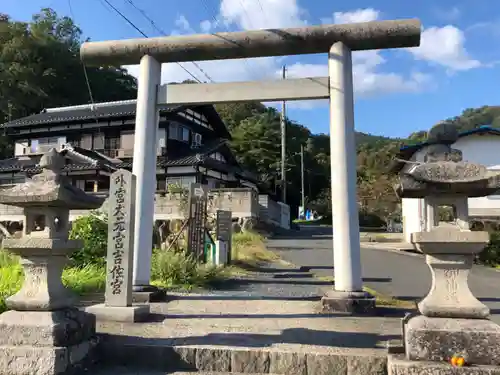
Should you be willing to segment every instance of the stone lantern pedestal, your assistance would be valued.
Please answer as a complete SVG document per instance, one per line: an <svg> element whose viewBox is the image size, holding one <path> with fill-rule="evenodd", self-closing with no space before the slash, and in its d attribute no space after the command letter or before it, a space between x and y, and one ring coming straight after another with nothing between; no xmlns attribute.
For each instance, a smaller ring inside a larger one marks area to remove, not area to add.
<svg viewBox="0 0 500 375"><path fill-rule="evenodd" d="M23 207L25 216L22 239L4 239L3 244L4 248L20 257L25 276L23 284L18 293L6 299L6 305L10 310L0 315L0 375L59 374L82 362L88 355L95 343L95 318L91 315L78 310L74 305L76 298L62 283L61 276L70 254L83 246L80 240L68 240L69 228L69 209L94 209L100 207L102 199L90 196L65 181L59 172L64 164L64 158L53 149L39 161L43 171L26 182L0 192L0 203Z"/></svg>
<svg viewBox="0 0 500 375"><path fill-rule="evenodd" d="M489 236L487 232L475 232L446 227L442 229L438 227L428 232L414 233L412 241L426 256L426 261L432 273L432 284L430 292L417 306L422 315L410 319L404 329L406 359L414 361L433 361L444 362L456 355L462 356L468 363L478 365L500 365L500 326L488 319L490 313L489 308L475 298L469 288L467 278L473 263L474 256L488 244Z"/></svg>

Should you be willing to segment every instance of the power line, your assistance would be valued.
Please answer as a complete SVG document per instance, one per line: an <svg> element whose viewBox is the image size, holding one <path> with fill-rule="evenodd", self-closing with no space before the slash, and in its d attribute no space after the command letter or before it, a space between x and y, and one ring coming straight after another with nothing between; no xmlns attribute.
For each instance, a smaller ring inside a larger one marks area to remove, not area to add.
<svg viewBox="0 0 500 375"><path fill-rule="evenodd" d="M253 28L251 21L251 19L242 0L239 0L241 6L248 20L250 27Z"/></svg>
<svg viewBox="0 0 500 375"><path fill-rule="evenodd" d="M105 3L110 7L119 15L131 26L142 35L147 38L149 38L150 37L146 34L140 29L126 16L121 12L114 6L111 4L109 0L100 0L100 1ZM201 83L201 81L192 73L178 62L175 63L179 66L194 79L198 82Z"/></svg>
<svg viewBox="0 0 500 375"><path fill-rule="evenodd" d="M257 0L259 6L264 17L264 19L269 26L270 28L269 20L261 2L261 0Z"/></svg>
<svg viewBox="0 0 500 375"><path fill-rule="evenodd" d="M131 0L124 0L128 3L136 10L146 19L151 23L152 27L160 33L165 36L169 35L163 31L154 21L151 17L148 16L146 12L142 9L136 6L134 2ZM200 65L193 61L194 62L190 62L211 82L214 82L212 78L200 67Z"/></svg>
<svg viewBox="0 0 500 375"><path fill-rule="evenodd" d="M217 26L219 25L220 21L215 15L215 13L211 13L207 0L202 0L202 2L205 7L207 11L207 13L214 21L214 25ZM252 70L248 61L246 58L243 58L243 64L244 62L245 69L250 76L252 76ZM228 27L222 22L221 22L224 27L227 31L230 31ZM212 33L212 35L217 35L214 33Z"/></svg>
<svg viewBox="0 0 500 375"><path fill-rule="evenodd" d="M94 97L93 95L91 86L88 74L87 69L84 63L82 61L82 66L85 80L87 89L88 91L90 100L92 107L95 105ZM75 21L75 17L73 11L71 0L68 0L68 5L70 14L73 21ZM98 126L99 124L99 120L98 122L97 114L95 114L95 119ZM99 130L100 132L100 128L98 128Z"/></svg>

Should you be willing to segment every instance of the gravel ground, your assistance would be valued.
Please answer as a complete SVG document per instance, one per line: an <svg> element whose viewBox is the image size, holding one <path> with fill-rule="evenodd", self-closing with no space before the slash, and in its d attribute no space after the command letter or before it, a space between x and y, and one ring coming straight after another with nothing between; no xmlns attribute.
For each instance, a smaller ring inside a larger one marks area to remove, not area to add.
<svg viewBox="0 0 500 375"><path fill-rule="evenodd" d="M230 296L241 297L252 297L294 299L304 299L319 300L324 293L325 289L329 288L331 283L316 279L311 272L301 270L301 268L281 262L262 264L258 272L252 272L248 275L237 277L232 280L225 286L221 286L220 289L209 291L196 291L204 293Z"/></svg>

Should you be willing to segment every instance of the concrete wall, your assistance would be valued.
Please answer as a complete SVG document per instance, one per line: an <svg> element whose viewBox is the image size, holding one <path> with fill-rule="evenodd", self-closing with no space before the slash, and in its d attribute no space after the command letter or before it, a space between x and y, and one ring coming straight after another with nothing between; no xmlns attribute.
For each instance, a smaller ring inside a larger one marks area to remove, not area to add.
<svg viewBox="0 0 500 375"><path fill-rule="evenodd" d="M290 229L290 207L282 202L277 203L266 195L259 195L253 188L238 188L236 189L211 189L209 193L209 212L214 213L218 210L231 210L233 219L246 218L255 218L282 228ZM155 220L166 220L181 219L185 217L185 213L183 211L187 210L187 201L183 199L184 203L180 205L181 199L180 194L167 194L162 196L158 195L155 196ZM21 222L24 218L21 208L17 207L0 204L0 222ZM89 214L89 210L72 210L70 213L70 221L74 220L79 217ZM100 210L106 212L108 208L106 199Z"/></svg>
<svg viewBox="0 0 500 375"><path fill-rule="evenodd" d="M277 202L280 207L280 213L281 219L280 224L281 228L288 229L290 229L290 207L282 202Z"/></svg>
<svg viewBox="0 0 500 375"><path fill-rule="evenodd" d="M270 223L277 226L281 226L281 208L279 204L273 200L267 195L259 195L258 199L259 203L259 217L262 221Z"/></svg>
<svg viewBox="0 0 500 375"><path fill-rule="evenodd" d="M212 189L209 194L211 201L209 205L209 209L214 212L218 209L231 210L233 218L248 217L258 217L259 212L258 193L254 190L250 188L243 188L239 189ZM164 196L156 195L155 214L155 220L161 220L180 219L184 217L180 203L180 196L177 194L167 194ZM22 221L24 217L22 213L22 209L18 207L3 205L0 204L0 221ZM89 210L72 210L70 214L70 221L82 216L88 214ZM100 210L107 211L107 202L106 200Z"/></svg>
<svg viewBox="0 0 500 375"><path fill-rule="evenodd" d="M500 154L498 151L500 148L500 137L492 135L478 135L476 134L460 138L452 147L461 151L463 155L463 160L481 164L493 170L500 170ZM405 241L409 242L411 233L422 230L425 226L425 216L423 199L409 199L407 198L402 200L403 229ZM500 216L500 195L491 195L487 197L473 198L469 198L469 217L491 217ZM425 153L425 148L415 153L412 160L423 162Z"/></svg>

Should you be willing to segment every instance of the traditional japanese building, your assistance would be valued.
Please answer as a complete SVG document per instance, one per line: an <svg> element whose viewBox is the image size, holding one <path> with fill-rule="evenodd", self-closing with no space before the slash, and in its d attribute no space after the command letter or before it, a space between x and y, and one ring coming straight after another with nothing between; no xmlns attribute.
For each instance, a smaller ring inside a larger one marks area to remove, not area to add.
<svg viewBox="0 0 500 375"><path fill-rule="evenodd" d="M74 185L88 192L102 193L106 194L109 188L109 175L119 168L132 169L134 146L135 115L136 107L135 101L108 104L97 109L89 105L47 109L39 113L3 124L5 133L14 144L14 157L0 161L0 185L5 186L22 181L27 175L39 172L38 163L42 154L51 148L62 150L66 149L80 156L81 163L68 162L64 171ZM258 180L240 166L228 145L231 136L225 125L212 105L178 106L161 109L159 129L157 136L157 162L156 179L158 192L166 191L168 184L187 186L192 182L200 182L208 185L212 188L227 188L250 187L257 190Z"/></svg>

